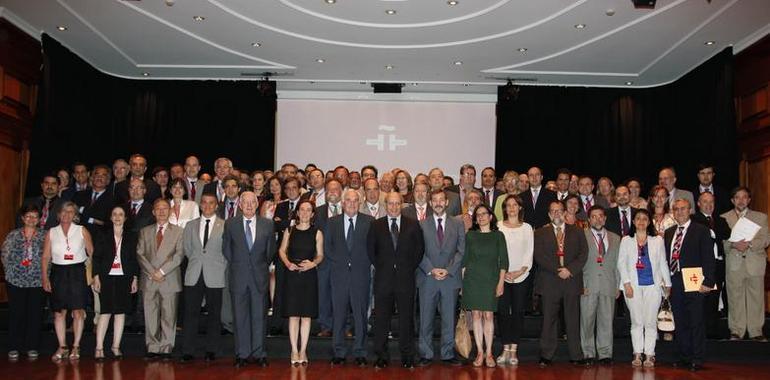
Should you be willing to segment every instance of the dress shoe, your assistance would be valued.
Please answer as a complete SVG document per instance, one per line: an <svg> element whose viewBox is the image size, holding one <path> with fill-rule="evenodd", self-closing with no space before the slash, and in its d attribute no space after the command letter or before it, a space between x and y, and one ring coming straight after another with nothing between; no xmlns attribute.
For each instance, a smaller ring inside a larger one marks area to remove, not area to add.
<svg viewBox="0 0 770 380"><path fill-rule="evenodd" d="M549 366L552 362L552 360L544 358L541 357L538 363L539 367L544 368Z"/></svg>
<svg viewBox="0 0 770 380"><path fill-rule="evenodd" d="M424 358L420 358L416 364L419 367L424 367L428 366L432 364L432 360L430 359Z"/></svg>
<svg viewBox="0 0 770 380"><path fill-rule="evenodd" d="M730 336L729 340L732 341L738 341L742 340L742 337L736 334L730 334Z"/></svg>
<svg viewBox="0 0 770 380"><path fill-rule="evenodd" d="M586 365L586 360L582 359L578 359L580 360L570 360L569 362L574 365L578 366L582 366Z"/></svg>
<svg viewBox="0 0 770 380"><path fill-rule="evenodd" d="M680 360L673 363L672 364L673 367L680 368L689 368L691 364L691 362L684 360Z"/></svg>
<svg viewBox="0 0 770 380"><path fill-rule="evenodd" d="M256 360L256 364L261 367L266 367L269 365L268 360L266 357L263 357Z"/></svg>
<svg viewBox="0 0 770 380"><path fill-rule="evenodd" d="M147 352L144 356L144 359L149 361L158 359L159 358L159 354L151 352Z"/></svg>
<svg viewBox="0 0 770 380"><path fill-rule="evenodd" d="M388 366L388 361L385 359L379 358L381 359L377 359L375 363L375 368L384 368Z"/></svg>
<svg viewBox="0 0 770 380"><path fill-rule="evenodd" d="M358 357L356 358L355 359L356 365L360 366L361 367L366 366L368 363L366 358L364 357Z"/></svg>
<svg viewBox="0 0 770 380"><path fill-rule="evenodd" d="M695 363L691 363L689 367L689 370L693 372L695 372L700 370L703 368L701 364Z"/></svg>
<svg viewBox="0 0 770 380"><path fill-rule="evenodd" d="M599 364L604 365L612 365L613 363L613 359L609 358L603 358L599 360Z"/></svg>
<svg viewBox="0 0 770 380"><path fill-rule="evenodd" d="M241 368L246 366L247 364L247 360L245 359L236 358L234 364L235 367L237 368Z"/></svg>
<svg viewBox="0 0 770 380"><path fill-rule="evenodd" d="M406 359L402 359L402 367L407 369L411 369L414 368L414 360L411 358L404 358Z"/></svg>
<svg viewBox="0 0 770 380"><path fill-rule="evenodd" d="M204 355L204 360L208 362L214 361L216 358L216 356L214 352L206 352Z"/></svg>
<svg viewBox="0 0 770 380"><path fill-rule="evenodd" d="M585 358L583 361L583 365L588 366L593 366L596 362L597 361L593 358Z"/></svg>
<svg viewBox="0 0 770 380"><path fill-rule="evenodd" d="M768 338L763 335L757 335L759 336L751 337L750 340L757 342L761 342L763 343L768 342Z"/></svg>
<svg viewBox="0 0 770 380"><path fill-rule="evenodd" d="M331 360L331 364L334 365L340 365L345 364L346 359L341 357L333 357Z"/></svg>
<svg viewBox="0 0 770 380"><path fill-rule="evenodd" d="M461 366L462 364L463 363L459 360L455 358L450 358L452 359L446 359L442 360L442 362L444 365L453 366Z"/></svg>
<svg viewBox="0 0 770 380"><path fill-rule="evenodd" d="M332 332L331 331L327 329L323 329L316 335L319 337L327 337L327 338L332 336Z"/></svg>
<svg viewBox="0 0 770 380"><path fill-rule="evenodd" d="M187 363L193 361L194 357L192 355L188 354L184 354L179 360L180 363Z"/></svg>

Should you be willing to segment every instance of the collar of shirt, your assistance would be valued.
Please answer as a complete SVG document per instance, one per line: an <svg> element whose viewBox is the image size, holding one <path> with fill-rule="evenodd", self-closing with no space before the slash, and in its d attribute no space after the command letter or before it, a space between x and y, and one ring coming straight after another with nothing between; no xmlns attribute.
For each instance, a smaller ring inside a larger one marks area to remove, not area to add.
<svg viewBox="0 0 770 380"><path fill-rule="evenodd" d="M553 223L551 223L551 225L553 228L554 234L557 234L557 228L561 228L563 233L567 229L565 228L566 224L564 223L563 223L559 226Z"/></svg>
<svg viewBox="0 0 770 380"><path fill-rule="evenodd" d="M341 201L336 203L328 203L328 216L330 217L334 216L334 210L336 206L336 208L338 212L342 213Z"/></svg>
<svg viewBox="0 0 770 380"><path fill-rule="evenodd" d="M566 191L562 192L557 192L557 198L561 200L562 199L566 198L569 194L569 191Z"/></svg>
<svg viewBox="0 0 770 380"><path fill-rule="evenodd" d="M590 195L583 195L581 194L580 196L583 203L584 204L590 201L592 202L593 200L593 195L589 194Z"/></svg>
<svg viewBox="0 0 770 380"><path fill-rule="evenodd" d="M249 219L252 223L251 224L252 228L253 228L256 222L256 214L254 217L248 218L244 216L243 219L244 226L246 226L246 223Z"/></svg>
<svg viewBox="0 0 770 380"><path fill-rule="evenodd" d="M101 196L106 190L107 189L104 189L100 191L95 191L94 189L93 194L95 194L97 198Z"/></svg>
<svg viewBox="0 0 770 380"><path fill-rule="evenodd" d="M534 193L534 192L538 192L539 193L542 188L542 185L536 188L534 187L530 187L530 191Z"/></svg>
<svg viewBox="0 0 770 380"><path fill-rule="evenodd" d="M199 232L202 240L203 234L205 230L206 220L209 220L209 234L211 234L211 230L212 230L217 218L216 219L216 215L214 215L210 217L206 217L201 215L200 219Z"/></svg>
<svg viewBox="0 0 770 380"><path fill-rule="evenodd" d="M699 185L700 193L702 193L706 191L708 191L713 194L714 192L713 188L713 184L708 186Z"/></svg>
<svg viewBox="0 0 770 380"><path fill-rule="evenodd" d="M401 215L397 216L399 217L395 217L397 226L399 227L399 231L400 229ZM388 215L387 218L388 222L388 226L390 229L390 225L392 224L392 221L394 218Z"/></svg>
<svg viewBox="0 0 770 380"><path fill-rule="evenodd" d="M684 227L683 233L686 233L691 223L691 219L687 219L689 220L685 223L681 225L677 224L677 227Z"/></svg>
<svg viewBox="0 0 770 380"><path fill-rule="evenodd" d="M144 201L143 199L139 200L132 200L131 203L131 207L134 207L135 204L138 210L143 205Z"/></svg>
<svg viewBox="0 0 770 380"><path fill-rule="evenodd" d="M188 183L193 183L198 181L198 178L184 177L187 179Z"/></svg>
<svg viewBox="0 0 770 380"><path fill-rule="evenodd" d="M438 219L442 219L442 225L445 229L446 227L446 221L447 223L446 213L442 214L443 215L438 215L434 213L433 216L436 226L438 226Z"/></svg>
<svg viewBox="0 0 770 380"><path fill-rule="evenodd" d="M746 216L748 212L748 208L747 208L742 211L738 211L736 208L736 213L738 216L738 218L741 218Z"/></svg>
<svg viewBox="0 0 770 380"><path fill-rule="evenodd" d="M372 208L378 209L379 207L379 203L373 203L375 204L369 203L367 200L366 204L368 209L369 207L370 211Z"/></svg>
<svg viewBox="0 0 770 380"><path fill-rule="evenodd" d="M158 224L156 224L156 233L162 228L162 234L165 235L165 233L169 224L168 222L167 222L162 225Z"/></svg>
<svg viewBox="0 0 770 380"><path fill-rule="evenodd" d="M345 231L347 232L348 225L352 217L353 222L354 229L357 221L357 217L358 213L356 213L352 216L350 216L346 214L344 214Z"/></svg>
<svg viewBox="0 0 770 380"><path fill-rule="evenodd" d="M598 240L600 234L602 235L602 239L605 243L605 245L606 247L607 237L608 234L605 228L602 228L602 229L598 231L593 228L590 228L591 231L595 239Z"/></svg>

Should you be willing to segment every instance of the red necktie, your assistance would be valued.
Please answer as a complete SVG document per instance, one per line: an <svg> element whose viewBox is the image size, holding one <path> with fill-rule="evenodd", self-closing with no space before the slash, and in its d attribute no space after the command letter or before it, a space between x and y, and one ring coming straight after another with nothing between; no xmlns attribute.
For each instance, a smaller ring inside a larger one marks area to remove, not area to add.
<svg viewBox="0 0 770 380"><path fill-rule="evenodd" d="M158 230L156 234L156 249L158 249L159 248L161 244L163 239L163 235L162 230L163 232L163 226L159 226Z"/></svg>
<svg viewBox="0 0 770 380"><path fill-rule="evenodd" d="M46 198L44 206L41 213L40 222L39 224L40 228L44 228L49 214L50 200Z"/></svg>
<svg viewBox="0 0 770 380"><path fill-rule="evenodd" d="M190 181L190 199L194 201L196 198L196 192L195 181Z"/></svg>

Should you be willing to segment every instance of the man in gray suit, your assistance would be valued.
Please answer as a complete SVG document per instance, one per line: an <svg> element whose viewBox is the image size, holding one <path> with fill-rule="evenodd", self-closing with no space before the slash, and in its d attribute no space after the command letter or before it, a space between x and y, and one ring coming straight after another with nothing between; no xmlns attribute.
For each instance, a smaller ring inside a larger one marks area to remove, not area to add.
<svg viewBox="0 0 770 380"><path fill-rule="evenodd" d="M370 225L374 218L359 212L359 192L353 189L349 189L344 192L342 204L343 213L328 219L324 233L324 251L330 273L331 283L333 356L331 363L337 365L344 363L347 351L345 337L348 310L352 311L354 336L353 355L358 366L366 365L367 314L369 309L369 293L371 278L370 268L371 264L367 251L367 237ZM377 181L370 179L366 181Z"/></svg>
<svg viewBox="0 0 770 380"><path fill-rule="evenodd" d="M606 216L604 208L599 205L595 205L589 209L589 221L591 228L584 230L588 251L587 261L583 267L583 291L580 301L580 334L583 354L587 364L592 364L597 358L601 364L611 364L613 353L613 320L615 313L615 301L619 294L617 262L619 256L620 236L605 229Z"/></svg>
<svg viewBox="0 0 770 380"><path fill-rule="evenodd" d="M665 167L659 173L659 184L667 189L669 193L669 205L673 210L673 203L679 199L683 199L689 202L691 213L695 214L696 206L692 192L675 187L677 180L676 173L673 167Z"/></svg>
<svg viewBox="0 0 770 380"><path fill-rule="evenodd" d="M227 259L231 294L235 324L235 367L243 367L249 359L254 359L259 366L267 366L266 352L264 347L266 306L269 276L268 266L275 254L275 238L273 221L256 215L258 202L255 193L248 191L241 194L240 203L242 214L226 221L223 236L223 255Z"/></svg>
<svg viewBox="0 0 770 380"><path fill-rule="evenodd" d="M436 190L431 193L431 206L434 213L420 222L426 251L416 271L416 284L418 288L420 317L418 349L421 357L417 364L422 367L431 364L434 355L433 344L433 328L436 308L440 305L441 325L441 358L443 363L456 366L461 364L454 356L455 311L459 290L462 286L461 266L465 247L465 230L462 222L456 218L448 217L445 211L447 204L446 191Z"/></svg>
<svg viewBox="0 0 770 380"><path fill-rule="evenodd" d="M447 191L446 194L448 202L446 213L450 216L456 216L462 214L462 207L459 194L451 191ZM430 170L428 177L430 187L430 191L438 190L443 188L443 182L444 174L442 170L438 168L434 168Z"/></svg>
<svg viewBox="0 0 770 380"><path fill-rule="evenodd" d="M142 271L141 278L146 329L145 334L147 353L145 358L150 360L158 358L169 359L174 346L176 333L177 309L178 294L181 290L181 277L179 267L183 259L182 240L183 229L168 222L170 211L170 203L166 200L159 198L153 202L153 213L156 223L143 228L140 232L137 248L137 260Z"/></svg>
<svg viewBox="0 0 770 380"><path fill-rule="evenodd" d="M386 215L386 208L380 190L379 183L376 178L369 178L363 181L363 193L364 202L360 202L361 204L359 210L360 213L371 216L375 219L377 219ZM359 196L362 194L359 190Z"/></svg>
<svg viewBox="0 0 770 380"><path fill-rule="evenodd" d="M216 216L217 206L217 200L214 194L209 193L202 195L200 204L202 212L201 217L191 221L185 226L183 236L183 251L188 260L184 281L186 302L185 304L183 332L184 340L182 362L188 362L193 359L200 315L200 306L205 295L208 312L205 361L214 361L217 349L220 331L222 300L222 292L225 285L226 262L222 252L222 238L224 230L224 220Z"/></svg>
<svg viewBox="0 0 770 380"><path fill-rule="evenodd" d="M198 204L200 204L205 184L203 180L199 180L198 175L201 167L198 158L195 156L190 156L185 159L184 169L185 173L184 178L188 188L189 199L194 201Z"/></svg>

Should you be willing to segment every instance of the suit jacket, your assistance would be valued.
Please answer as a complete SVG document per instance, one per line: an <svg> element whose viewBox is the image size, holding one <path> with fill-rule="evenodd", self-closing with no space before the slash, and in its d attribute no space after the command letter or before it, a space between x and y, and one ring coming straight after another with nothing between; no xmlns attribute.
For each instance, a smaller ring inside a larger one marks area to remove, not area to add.
<svg viewBox="0 0 770 380"><path fill-rule="evenodd" d="M416 220L402 216L398 235L397 246L394 247L391 236L389 217L385 216L372 222L367 239L367 249L370 260L375 267L374 294L387 294L393 292L414 292L415 286L415 271L422 259L424 252L424 243L421 228Z"/></svg>
<svg viewBox="0 0 770 380"><path fill-rule="evenodd" d="M622 237L621 228L621 213L619 207L614 207L605 210L606 214L606 219L605 228L610 231ZM636 214L637 209L629 206L630 214L627 224L628 231L630 231L633 224L633 219Z"/></svg>
<svg viewBox="0 0 770 380"><path fill-rule="evenodd" d="M402 215L409 217L415 220L418 220L417 210L415 205L414 204L410 204L410 205L402 209ZM425 218L427 219L433 216L433 211L429 204L426 203L426 212L425 210L426 215ZM449 219L454 219L450 217Z"/></svg>
<svg viewBox="0 0 770 380"><path fill-rule="evenodd" d="M115 204L114 199L107 189L99 196L93 204L90 203L93 196L93 190L89 188L85 190L77 192L72 199L78 207L79 219L79 224L84 225L94 235L97 231L104 230L111 224L111 211ZM94 223L88 223L91 219L100 221L105 224L101 226Z"/></svg>
<svg viewBox="0 0 770 380"><path fill-rule="evenodd" d="M49 211L44 228L47 230L52 228L59 224L58 219L58 214L64 201L63 199L57 196L53 198L49 203ZM30 205L34 205L42 212L45 202L45 198L41 195L33 197L26 198L23 203L24 206ZM16 228L20 228L24 225L20 214L16 221Z"/></svg>
<svg viewBox="0 0 770 380"><path fill-rule="evenodd" d="M726 253L726 272L739 271L743 269L743 261L745 261L746 270L750 276L761 276L765 274L767 258L767 254L765 250L770 243L770 236L768 236L768 218L766 214L752 210L748 210L745 217L762 227L751 242L751 248L742 253L737 250L732 248L731 243L725 239L724 244L724 249ZM721 215L731 229L738 222L738 215L733 211L729 211Z"/></svg>
<svg viewBox="0 0 770 380"><path fill-rule="evenodd" d="M588 220L588 215L585 209L585 203L584 203L581 195L578 195L578 199L580 206L580 208L576 216L578 220ZM594 194L592 197L592 205L597 205L602 207L606 210L610 206L606 198Z"/></svg>
<svg viewBox="0 0 770 380"><path fill-rule="evenodd" d="M368 299L371 274L370 269L372 264L368 255L367 246L367 237L374 218L368 215L359 212L356 217L351 249L347 247L345 227L344 221L349 217L343 213L327 220L324 232L324 261L330 269L333 280L332 287L347 290L360 297Z"/></svg>
<svg viewBox="0 0 770 380"><path fill-rule="evenodd" d="M719 215L731 210L733 206L730 200L729 192L723 188L712 183L713 193L715 200L715 209L714 213ZM697 201L701 194L699 185L697 185L692 189L692 193L697 206Z"/></svg>
<svg viewBox="0 0 770 380"><path fill-rule="evenodd" d="M462 214L462 206L459 194L451 191L448 191L444 193L447 195L448 205L446 209L446 213L450 216L456 216Z"/></svg>
<svg viewBox="0 0 770 380"><path fill-rule="evenodd" d="M378 202L379 206L376 215L371 212L367 205L367 201L364 199L359 208L359 213L371 216L374 219L379 219L387 214L385 202L381 200Z"/></svg>
<svg viewBox="0 0 770 380"><path fill-rule="evenodd" d="M445 286L460 290L462 283L461 270L465 247L465 230L462 222L452 217L445 217L443 221L444 233L443 241L439 244L436 221L433 215L428 215L420 224L422 230L425 252L416 274L416 284L418 288L427 287L440 287ZM446 279L439 281L430 276L430 271L435 268L447 269L449 274Z"/></svg>
<svg viewBox="0 0 770 380"><path fill-rule="evenodd" d="M162 197L161 191L159 185L152 180L149 176L145 176L143 181L147 190L143 199L151 205L155 200ZM126 180L119 182L115 187L117 198L115 198L116 203L125 203L129 201L130 197L128 189L131 180L130 175Z"/></svg>
<svg viewBox="0 0 770 380"><path fill-rule="evenodd" d="M128 213L126 222L124 228L131 230L133 232L138 234L142 228L155 223L155 218L152 212L152 204L145 200L135 215L131 216L131 204L129 201L125 206L127 214Z"/></svg>
<svg viewBox="0 0 770 380"><path fill-rule="evenodd" d="M549 206L552 201L556 200L556 193L542 186L538 195L536 205L533 206L531 189L519 194L523 201L524 215L524 221L532 226L535 230L551 222L548 216Z"/></svg>
<svg viewBox="0 0 770 380"><path fill-rule="evenodd" d="M214 180L209 183L204 185L202 194L212 194L216 196L218 201L222 201L222 198L220 198L225 196L223 192L220 196L217 192L218 185L220 181L218 180Z"/></svg>
<svg viewBox="0 0 770 380"><path fill-rule="evenodd" d="M710 230L706 227L700 224L690 221L680 249L679 265L681 269L692 267L701 267L704 275L703 285L707 287L713 287L715 283L715 272L714 243L710 235ZM674 225L665 231L664 238L667 264L671 262L671 252L672 244L679 225Z"/></svg>
<svg viewBox="0 0 770 380"><path fill-rule="evenodd" d="M478 190L480 191L482 195L482 199L483 203L491 207L493 207L498 197L504 193L494 188L491 191L493 199L492 198L492 203L489 203L488 199L486 197L485 192L486 191L482 188Z"/></svg>
<svg viewBox="0 0 770 380"><path fill-rule="evenodd" d="M184 256L182 245L182 239L183 229L168 222L164 228L162 243L156 248L156 236L157 224L152 224L141 229L137 246L137 260L142 271L141 276L142 290L146 292L159 291L163 293L181 292L181 276L179 268ZM151 274L160 268L165 274L165 281L158 283L152 280Z"/></svg>
<svg viewBox="0 0 770 380"><path fill-rule="evenodd" d="M624 283L630 283L635 289L638 284L638 273L636 266L638 259L638 245L634 236L627 236L622 238L620 245L619 258L617 263L617 267L619 271L619 288L624 290ZM659 292L661 297L664 296L662 286L671 287L670 270L666 259L666 255L663 238L659 236L648 236L648 251L652 272L654 285Z"/></svg>
<svg viewBox="0 0 770 380"><path fill-rule="evenodd" d="M222 251L223 245L223 237L225 221L220 218L216 218L214 222L209 224L209 237L206 245L204 248L200 236L200 229L201 223L205 223L205 218L201 217L188 222L184 229L183 236L183 251L188 260L184 281L184 286L195 286L202 274L206 288L225 288L225 281L226 261Z"/></svg>
<svg viewBox="0 0 770 380"><path fill-rule="evenodd" d="M115 251L114 230L109 226L94 236L94 251L92 261L92 270L94 275L99 275L100 279L104 279L112 269L112 265L116 255ZM121 266L125 276L130 278L134 276L139 277L139 269L137 259L137 250L138 234L124 229L122 235L120 255Z"/></svg>
<svg viewBox="0 0 770 380"><path fill-rule="evenodd" d="M216 214L218 218L220 218L224 220L226 220L225 216L227 211L227 209L226 204L227 200L224 202L219 202ZM236 210L235 208L234 216L240 216L241 214L241 210L236 204Z"/></svg>
<svg viewBox="0 0 770 380"><path fill-rule="evenodd" d="M275 256L276 250L275 228L272 220L257 216L256 220L254 242L251 250L249 250L244 229L244 216L237 216L226 221L223 236L223 245L222 252L228 263L229 277L229 288L232 294L244 293L249 289L267 295L269 275L268 266Z"/></svg>
<svg viewBox="0 0 770 380"><path fill-rule="evenodd" d="M538 266L538 274L535 281L535 294L552 295L566 294L578 296L583 290L583 269L587 260L588 247L584 232L579 227L564 224L564 265L573 275L565 281L558 277L559 261L557 254L558 246L553 225L549 223L545 226L536 230L534 234L534 259Z"/></svg>
<svg viewBox="0 0 770 380"><path fill-rule="evenodd" d="M607 244L602 263L597 262L598 254L598 249L597 242L591 228L584 230L585 237L588 247L587 259L583 268L583 287L588 289L588 294L597 294L615 298L619 284L618 261L621 237L613 232L609 231L605 228Z"/></svg>
<svg viewBox="0 0 770 380"><path fill-rule="evenodd" d="M717 258L723 260L725 256L725 247L723 243L730 237L731 229L726 220L722 217L716 214L716 209L712 217L713 229L707 220L705 215L699 211L692 215L692 220L695 222L703 225L710 229L712 233L712 239L715 243Z"/></svg>
<svg viewBox="0 0 770 380"><path fill-rule="evenodd" d="M329 219L329 204L325 202L325 204L317 208L313 219L313 223L320 231L325 231L327 223ZM340 216L343 212L341 203L340 202Z"/></svg>

